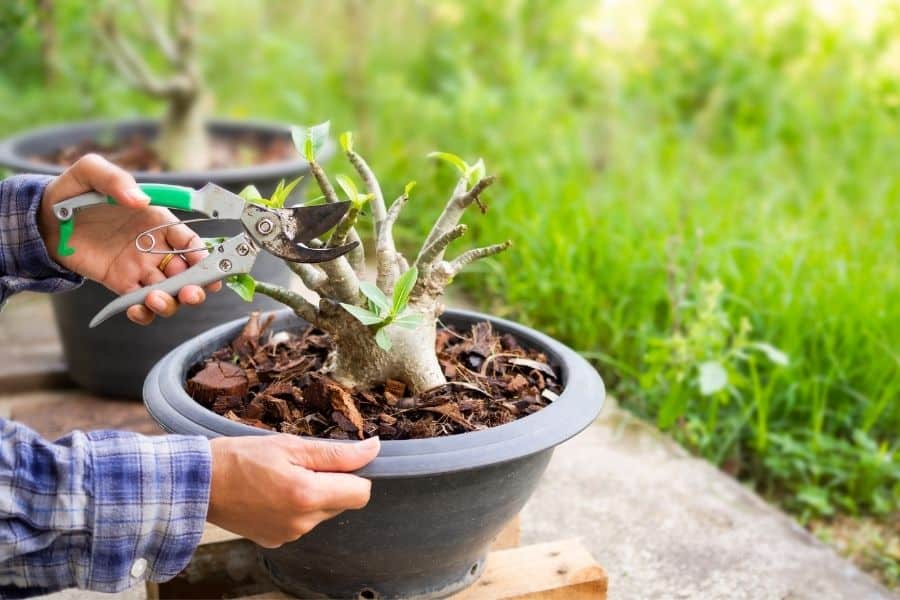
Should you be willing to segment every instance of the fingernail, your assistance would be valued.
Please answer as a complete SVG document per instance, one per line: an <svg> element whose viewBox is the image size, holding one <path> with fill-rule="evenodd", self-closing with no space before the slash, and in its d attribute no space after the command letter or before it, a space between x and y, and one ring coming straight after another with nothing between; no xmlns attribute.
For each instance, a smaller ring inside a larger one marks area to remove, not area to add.
<svg viewBox="0 0 900 600"><path fill-rule="evenodd" d="M155 311L162 311L166 310L166 303L162 299L157 296L151 296L147 298L147 303L149 307Z"/></svg>
<svg viewBox="0 0 900 600"><path fill-rule="evenodd" d="M151 198L142 190L136 186L127 190L126 195L133 200L140 203L145 204L149 204Z"/></svg>
<svg viewBox="0 0 900 600"><path fill-rule="evenodd" d="M376 446L381 442L378 436L373 436L375 437L368 438L358 443L357 446L360 449L364 449L366 450Z"/></svg>

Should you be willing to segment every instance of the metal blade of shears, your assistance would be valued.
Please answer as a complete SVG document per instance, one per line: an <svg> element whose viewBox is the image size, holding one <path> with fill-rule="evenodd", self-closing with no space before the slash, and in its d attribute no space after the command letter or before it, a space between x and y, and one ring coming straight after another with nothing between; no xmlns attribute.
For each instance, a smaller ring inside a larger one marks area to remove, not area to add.
<svg viewBox="0 0 900 600"><path fill-rule="evenodd" d="M357 246L357 241L334 248L314 248L305 244L337 225L349 208L350 202L344 202L305 207L272 209L250 204L245 207L241 220L248 234L265 250L283 259L293 262L317 263L332 260L345 254Z"/></svg>

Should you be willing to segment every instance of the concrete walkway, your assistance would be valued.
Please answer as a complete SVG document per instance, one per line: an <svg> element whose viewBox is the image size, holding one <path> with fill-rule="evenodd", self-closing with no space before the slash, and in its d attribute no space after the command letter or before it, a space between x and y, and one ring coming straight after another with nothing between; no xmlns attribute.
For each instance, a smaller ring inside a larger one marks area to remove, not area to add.
<svg viewBox="0 0 900 600"><path fill-rule="evenodd" d="M610 599L817 599L842 599L853 600L898 598L807 532L792 519L731 478L704 461L695 458L653 428L610 406L597 424L557 449L540 486L523 512L523 543L566 537L579 537L608 573Z"/></svg>

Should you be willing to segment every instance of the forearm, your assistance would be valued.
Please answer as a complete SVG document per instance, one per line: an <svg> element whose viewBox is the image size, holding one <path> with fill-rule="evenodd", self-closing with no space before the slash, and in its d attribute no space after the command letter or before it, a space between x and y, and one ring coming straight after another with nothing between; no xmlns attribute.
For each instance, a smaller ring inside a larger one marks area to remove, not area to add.
<svg viewBox="0 0 900 600"><path fill-rule="evenodd" d="M82 280L80 276L62 267L51 259L38 227L38 214L45 187L53 178L43 175L19 175L0 181L0 306L14 293L26 290L53 292L67 290L80 284Z"/></svg>
<svg viewBox="0 0 900 600"><path fill-rule="evenodd" d="M147 436L115 432L76 432L51 444L23 425L0 419L0 596L5 597L24 590L45 591L75 586L105 592L120 591L145 579L160 581L173 577L187 564L202 534L208 505L210 478L209 444L202 436Z"/></svg>

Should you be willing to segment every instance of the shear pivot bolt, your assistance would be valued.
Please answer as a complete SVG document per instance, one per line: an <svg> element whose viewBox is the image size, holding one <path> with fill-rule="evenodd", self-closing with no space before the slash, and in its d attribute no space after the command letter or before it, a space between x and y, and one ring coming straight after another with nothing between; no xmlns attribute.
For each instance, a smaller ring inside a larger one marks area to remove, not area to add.
<svg viewBox="0 0 900 600"><path fill-rule="evenodd" d="M273 222L268 219L261 219L257 224L257 229L260 233L265 235L269 233L273 230L274 226Z"/></svg>
<svg viewBox="0 0 900 600"><path fill-rule="evenodd" d="M218 265L220 270L224 272L230 271L232 267L232 265L231 261L227 259L224 259L220 261Z"/></svg>
<svg viewBox="0 0 900 600"><path fill-rule="evenodd" d="M242 256L246 256L249 253L250 249L248 245L244 244L241 244L237 246L236 250L238 254Z"/></svg>

